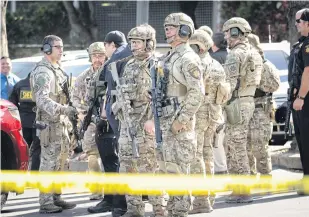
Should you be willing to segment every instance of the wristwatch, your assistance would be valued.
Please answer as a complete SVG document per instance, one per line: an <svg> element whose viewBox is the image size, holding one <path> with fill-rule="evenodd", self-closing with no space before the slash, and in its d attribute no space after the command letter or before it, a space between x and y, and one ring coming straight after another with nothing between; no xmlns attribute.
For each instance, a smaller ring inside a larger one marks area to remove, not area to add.
<svg viewBox="0 0 309 217"><path fill-rule="evenodd" d="M304 97L300 97L302 96L297 95L297 98L303 100L306 98Z"/></svg>

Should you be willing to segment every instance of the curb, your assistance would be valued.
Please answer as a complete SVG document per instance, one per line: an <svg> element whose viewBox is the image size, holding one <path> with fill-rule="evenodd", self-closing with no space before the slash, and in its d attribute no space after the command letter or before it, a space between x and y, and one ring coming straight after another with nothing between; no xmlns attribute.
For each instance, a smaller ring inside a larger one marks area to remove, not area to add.
<svg viewBox="0 0 309 217"><path fill-rule="evenodd" d="M291 151L287 151L289 152L280 153L276 153L271 156L272 164L273 166L277 166L282 167L288 169L293 169L302 170L302 167L300 159L300 154L297 152Z"/></svg>

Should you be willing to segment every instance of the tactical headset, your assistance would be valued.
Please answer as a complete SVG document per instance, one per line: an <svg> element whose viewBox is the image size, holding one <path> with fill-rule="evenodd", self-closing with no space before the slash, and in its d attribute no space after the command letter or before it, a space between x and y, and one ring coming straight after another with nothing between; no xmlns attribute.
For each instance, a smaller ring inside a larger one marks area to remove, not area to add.
<svg viewBox="0 0 309 217"><path fill-rule="evenodd" d="M239 28L235 27L233 27L230 29L230 33L231 37L236 38L242 34L242 33Z"/></svg>
<svg viewBox="0 0 309 217"><path fill-rule="evenodd" d="M192 48L195 53L199 54L200 52L200 47L196 44L191 44L190 47Z"/></svg>
<svg viewBox="0 0 309 217"><path fill-rule="evenodd" d="M48 41L46 41L43 45L41 49L41 51L42 51L48 55L50 55L52 52L52 47Z"/></svg>
<svg viewBox="0 0 309 217"><path fill-rule="evenodd" d="M154 50L154 42L152 40L148 39L146 41L146 51L149 51L147 52Z"/></svg>
<svg viewBox="0 0 309 217"><path fill-rule="evenodd" d="M190 28L188 27L190 26L184 25L180 25L178 33L181 38L184 38L190 36L192 33Z"/></svg>

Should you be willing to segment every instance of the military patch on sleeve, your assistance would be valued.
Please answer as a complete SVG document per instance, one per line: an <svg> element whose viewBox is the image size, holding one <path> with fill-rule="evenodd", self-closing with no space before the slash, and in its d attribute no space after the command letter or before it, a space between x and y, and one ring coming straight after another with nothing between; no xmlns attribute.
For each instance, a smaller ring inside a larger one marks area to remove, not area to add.
<svg viewBox="0 0 309 217"><path fill-rule="evenodd" d="M192 63L188 65L187 68L187 69L191 76L197 79L200 79L201 77L201 71L198 66Z"/></svg>
<svg viewBox="0 0 309 217"><path fill-rule="evenodd" d="M232 64L228 66L229 72L234 73L232 74L236 73L237 68L236 68L235 64Z"/></svg>

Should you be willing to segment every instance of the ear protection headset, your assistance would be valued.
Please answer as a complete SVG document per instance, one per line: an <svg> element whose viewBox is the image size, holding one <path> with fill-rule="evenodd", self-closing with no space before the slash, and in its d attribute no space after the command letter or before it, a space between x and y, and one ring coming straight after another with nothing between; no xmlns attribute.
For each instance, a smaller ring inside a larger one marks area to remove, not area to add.
<svg viewBox="0 0 309 217"><path fill-rule="evenodd" d="M148 39L146 41L146 51L150 51L154 50L154 42L152 40Z"/></svg>
<svg viewBox="0 0 309 217"><path fill-rule="evenodd" d="M48 55L50 55L52 52L52 45L51 47L50 43L46 42L42 45L44 46L41 48L41 52L42 51Z"/></svg>
<svg viewBox="0 0 309 217"><path fill-rule="evenodd" d="M199 54L200 52L200 47L196 44L191 44L190 47L192 48L195 53Z"/></svg>
<svg viewBox="0 0 309 217"><path fill-rule="evenodd" d="M184 25L180 25L178 34L179 34L180 37L183 38L190 36L191 34L192 33L190 28L188 27L190 26Z"/></svg>
<svg viewBox="0 0 309 217"><path fill-rule="evenodd" d="M233 27L230 29L230 33L231 37L236 38L239 36L240 36L241 32L239 28L235 27Z"/></svg>

